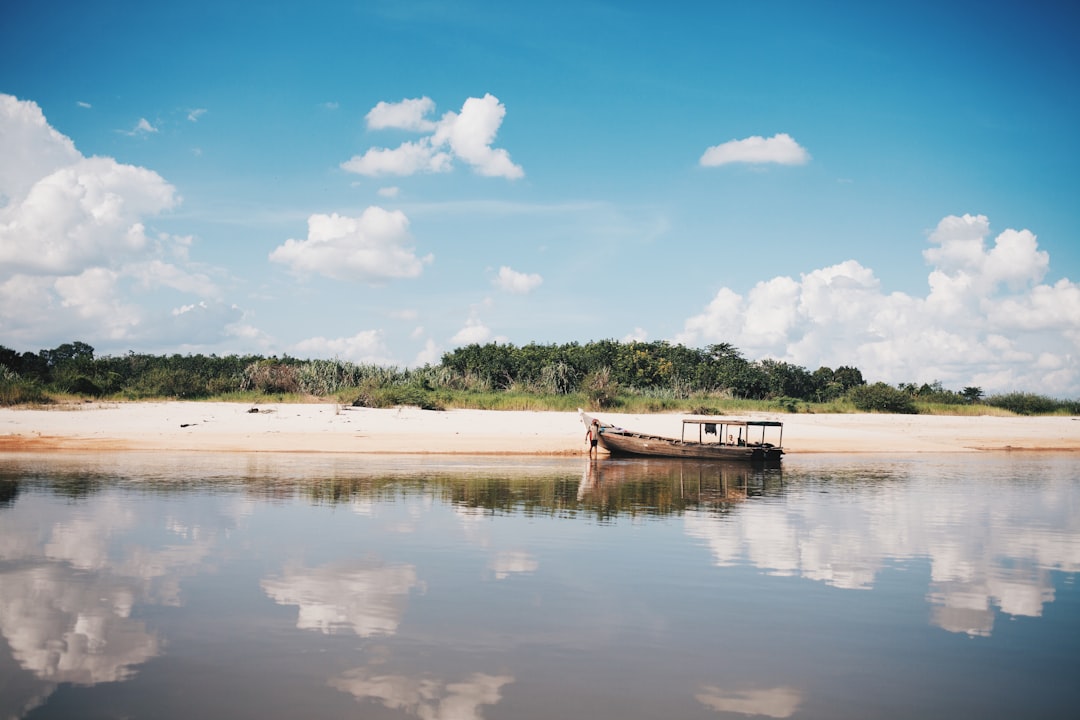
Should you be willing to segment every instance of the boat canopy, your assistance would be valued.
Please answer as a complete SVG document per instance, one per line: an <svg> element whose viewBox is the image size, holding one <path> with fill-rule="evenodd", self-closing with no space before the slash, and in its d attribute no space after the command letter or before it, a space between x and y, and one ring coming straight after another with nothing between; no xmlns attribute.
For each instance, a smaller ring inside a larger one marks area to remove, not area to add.
<svg viewBox="0 0 1080 720"><path fill-rule="evenodd" d="M686 429L688 425L698 425L698 442L705 442L705 435L716 435L719 444L728 444L745 445L752 442L765 445L765 428L780 428L780 434L775 445L782 446L782 431L783 423L778 421L754 420L745 420L717 417L698 417L694 418L684 418L682 422L682 440L686 442ZM750 428L761 428L760 439L751 442L750 435Z"/></svg>

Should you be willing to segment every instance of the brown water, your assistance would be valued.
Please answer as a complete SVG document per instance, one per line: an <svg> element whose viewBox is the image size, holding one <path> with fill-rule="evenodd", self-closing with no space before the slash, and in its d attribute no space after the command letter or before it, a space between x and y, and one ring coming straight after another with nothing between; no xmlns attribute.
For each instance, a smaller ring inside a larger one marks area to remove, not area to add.
<svg viewBox="0 0 1080 720"><path fill-rule="evenodd" d="M1080 459L1073 455L791 456L780 471L690 462L483 458L433 459L317 456L123 455L0 456L0 718L548 718L1056 718L1073 716L1080 699L1074 668L1080 653Z"/></svg>

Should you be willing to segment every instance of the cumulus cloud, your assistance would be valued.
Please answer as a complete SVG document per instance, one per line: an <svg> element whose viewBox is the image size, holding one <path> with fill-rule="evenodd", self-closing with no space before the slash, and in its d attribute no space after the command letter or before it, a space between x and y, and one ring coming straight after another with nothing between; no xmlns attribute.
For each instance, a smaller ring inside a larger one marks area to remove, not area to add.
<svg viewBox="0 0 1080 720"><path fill-rule="evenodd" d="M393 365L390 352L385 343L383 332L379 330L366 330L346 338L333 338L315 337L304 340L294 345L292 351L295 355L319 358L335 357L360 364Z"/></svg>
<svg viewBox="0 0 1080 720"><path fill-rule="evenodd" d="M369 176L388 175L409 175L421 172L439 173L451 171L454 160L463 161L480 175L516 179L524 176L524 169L512 162L506 149L491 147L506 113L505 107L494 95L486 94L481 98L468 98L458 113L449 111L436 121L427 117L436 108L431 98L406 99L396 103L381 102L366 115L369 130L396 129L429 134L416 141L407 141L395 148L373 148L341 164L346 171Z"/></svg>
<svg viewBox="0 0 1080 720"><path fill-rule="evenodd" d="M70 139L49 126L44 115L36 103L20 100L10 95L0 94L0 126L3 130L0 134L0 155L4 160L0 165L0 203L22 197L39 180L57 170L80 160L81 156Z"/></svg>
<svg viewBox="0 0 1080 720"><path fill-rule="evenodd" d="M427 137L417 142L406 142L394 149L376 148L369 149L363 156L355 156L340 166L346 171L369 176L388 175L410 175L420 172L440 173L452 170L451 154L437 150Z"/></svg>
<svg viewBox="0 0 1080 720"><path fill-rule="evenodd" d="M931 269L925 297L886 292L872 270L853 260L803 274L800 278L778 277L758 283L745 296L723 287L701 313L688 318L676 340L688 345L730 341L749 357L772 357L807 367L850 365L860 368L868 380L895 383L940 381L947 386L976 385L991 393L1023 390L1070 397L1080 392L1080 286L1065 278L1051 285L1041 283L1049 267L1049 254L1039 250L1035 236L1027 230L1003 230L988 247L990 228L987 217L966 215L945 217L928 237L931 245L923 254Z"/></svg>
<svg viewBox="0 0 1080 720"><path fill-rule="evenodd" d="M700 159L700 165L708 167L734 163L798 165L806 164L810 159L810 154L789 135L785 133L780 133L768 138L753 136L739 140L733 140L707 148Z"/></svg>
<svg viewBox="0 0 1080 720"><path fill-rule="evenodd" d="M109 157L83 157L70 139L51 128L37 104L0 93L0 189L0 330L10 342L50 342L75 336L119 340L179 339L191 326L180 327L167 310L155 309L153 300L168 292L188 295L193 303L208 300L214 320L235 322L239 312L220 304L220 289L206 273L186 267L192 237L176 237L147 228L152 218L177 207L181 200L175 188L152 170L120 163ZM219 325L207 333L217 337L226 330Z"/></svg>
<svg viewBox="0 0 1080 720"><path fill-rule="evenodd" d="M434 365L439 363L442 353L442 349L434 340L428 339L425 344L424 348L418 353L413 363L413 367L422 367L426 365Z"/></svg>
<svg viewBox="0 0 1080 720"><path fill-rule="evenodd" d="M435 110L435 102L426 96L421 98L405 99L396 103L389 103L381 100L365 117L369 129L377 130L390 128L423 132L435 131L436 123L425 117Z"/></svg>
<svg viewBox="0 0 1080 720"><path fill-rule="evenodd" d="M318 214L309 216L307 238L303 240L290 239L270 253L270 261L285 264L298 274L314 273L341 280L357 280L372 283L393 279L418 277L422 272L423 266L433 261L433 255L417 257L411 243L408 218L400 211L388 211L376 206L370 206L358 217Z"/></svg>
<svg viewBox="0 0 1080 720"><path fill-rule="evenodd" d="M485 343L492 335L491 330L479 319L475 317L470 317L466 322L465 326L461 329L452 337L451 342L458 345L479 344Z"/></svg>
<svg viewBox="0 0 1080 720"><path fill-rule="evenodd" d="M534 290L542 284L543 280L539 274L527 274L516 271L507 266L502 266L493 282L496 287L504 291L515 294L527 294Z"/></svg>
<svg viewBox="0 0 1080 720"><path fill-rule="evenodd" d="M171 209L179 202L175 189L154 172L143 168L120 164L110 158L82 158L39 179L25 196L0 209L0 263L6 272L19 271L34 274L68 274L86 266L112 263L144 255L150 246L141 218Z"/></svg>

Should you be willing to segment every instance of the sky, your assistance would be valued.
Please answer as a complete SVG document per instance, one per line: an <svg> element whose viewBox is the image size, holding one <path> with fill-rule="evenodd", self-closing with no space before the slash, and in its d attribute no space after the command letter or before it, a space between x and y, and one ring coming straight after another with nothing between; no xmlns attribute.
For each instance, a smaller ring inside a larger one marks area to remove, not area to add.
<svg viewBox="0 0 1080 720"><path fill-rule="evenodd" d="M750 360L773 358L808 368L854 366L869 380L1080 398L1080 8L1071 2L671 2L390 2L128 2L38 0L0 8L0 346L31 352L80 339L99 354L249 353L412 367L438 363L443 353L467 344L665 341L698 347L730 342Z"/></svg>

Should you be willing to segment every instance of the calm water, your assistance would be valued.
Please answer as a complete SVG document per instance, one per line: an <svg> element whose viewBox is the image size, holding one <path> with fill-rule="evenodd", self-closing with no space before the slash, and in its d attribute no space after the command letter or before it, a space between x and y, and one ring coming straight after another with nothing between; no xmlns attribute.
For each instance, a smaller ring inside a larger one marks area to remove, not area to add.
<svg viewBox="0 0 1080 720"><path fill-rule="evenodd" d="M788 457L782 471L663 461L346 458L327 456L124 455L0 456L0 718L416 718L427 720L566 718L1054 718L1075 716L1080 697L1076 666L1080 653L1080 458L1074 455Z"/></svg>

